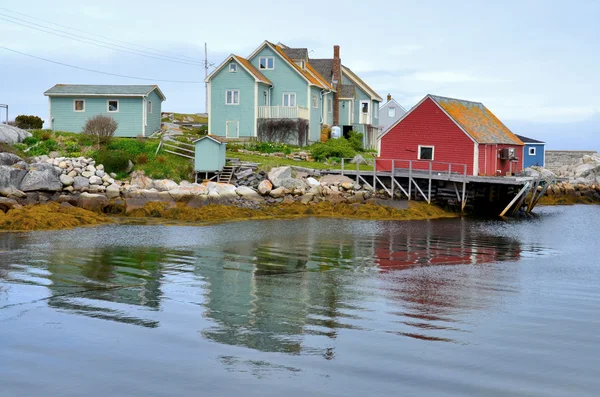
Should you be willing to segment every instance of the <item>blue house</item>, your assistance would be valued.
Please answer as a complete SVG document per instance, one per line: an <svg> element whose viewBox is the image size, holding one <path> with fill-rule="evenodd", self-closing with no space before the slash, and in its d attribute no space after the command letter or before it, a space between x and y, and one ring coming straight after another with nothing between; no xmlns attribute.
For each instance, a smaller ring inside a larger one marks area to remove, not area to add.
<svg viewBox="0 0 600 397"><path fill-rule="evenodd" d="M308 59L308 48L291 48L280 43L276 44L265 41L246 58L231 54L207 77L208 93L209 134L227 138L247 140L254 139L261 141L284 141L301 145L319 141L322 127L341 126L345 132L356 130L365 134L365 146L375 146L379 121L379 104L383 99L352 71L341 63L338 46L334 46L334 56L330 59Z"/></svg>
<svg viewBox="0 0 600 397"><path fill-rule="evenodd" d="M523 168L527 168L533 166L538 166L545 167L545 142L540 141L530 138L519 135L515 135L525 144L523 164Z"/></svg>
<svg viewBox="0 0 600 397"><path fill-rule="evenodd" d="M57 84L43 94L49 97L49 114L50 126L51 130L78 133L82 131L87 120L98 115L110 116L118 122L118 127L114 136L127 137L148 136L161 129L161 113L162 103L166 98L157 85L73 85Z"/></svg>

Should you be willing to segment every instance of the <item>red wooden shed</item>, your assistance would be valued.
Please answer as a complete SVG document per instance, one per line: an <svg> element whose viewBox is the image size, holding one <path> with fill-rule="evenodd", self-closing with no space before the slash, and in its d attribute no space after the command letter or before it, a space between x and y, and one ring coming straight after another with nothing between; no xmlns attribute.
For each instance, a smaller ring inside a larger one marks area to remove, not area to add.
<svg viewBox="0 0 600 397"><path fill-rule="evenodd" d="M497 176L517 173L523 169L523 157L524 143L514 134L491 112L481 103L430 95L423 99L378 138L378 169L391 168L390 162L383 159L414 160L413 169L429 169L429 162L435 162L438 169L440 162L467 165L467 175ZM454 170L463 171L454 166ZM397 161L395 167L400 168Z"/></svg>

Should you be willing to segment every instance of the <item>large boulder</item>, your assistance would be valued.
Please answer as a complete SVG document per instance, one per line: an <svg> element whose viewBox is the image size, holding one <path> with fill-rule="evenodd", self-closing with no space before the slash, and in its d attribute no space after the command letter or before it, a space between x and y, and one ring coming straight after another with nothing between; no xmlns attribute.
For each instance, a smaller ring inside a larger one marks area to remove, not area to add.
<svg viewBox="0 0 600 397"><path fill-rule="evenodd" d="M258 186L258 190L260 194L264 195L268 195L271 191L273 188L273 187L272 183L268 180L262 180Z"/></svg>
<svg viewBox="0 0 600 397"><path fill-rule="evenodd" d="M154 188L155 188L160 191L168 191L173 190L178 188L179 186L176 182L166 179L162 179L164 180L154 180L153 183Z"/></svg>
<svg viewBox="0 0 600 397"><path fill-rule="evenodd" d="M279 187L282 187L292 191L296 190L300 191L304 191L305 190L307 186L305 182L301 180L293 178L289 178L285 179L280 179L279 182Z"/></svg>
<svg viewBox="0 0 600 397"><path fill-rule="evenodd" d="M27 171L16 168L9 166L4 165L0 165L0 195L7 196L15 194L18 192L22 182L27 173Z"/></svg>
<svg viewBox="0 0 600 397"><path fill-rule="evenodd" d="M79 197L77 203L78 207L91 211L102 212L104 208L109 204L108 199L105 195L99 194L92 194L84 192Z"/></svg>
<svg viewBox="0 0 600 397"><path fill-rule="evenodd" d="M5 152L1 152L0 155L0 165L11 166L24 161L20 157L14 154Z"/></svg>
<svg viewBox="0 0 600 397"><path fill-rule="evenodd" d="M4 124L0 124L0 142L11 144L20 143L26 138L32 136L31 133L16 127L11 126Z"/></svg>
<svg viewBox="0 0 600 397"><path fill-rule="evenodd" d="M236 189L236 193L240 196L246 199L259 202L264 200L263 199L256 191L249 187L245 186L241 186Z"/></svg>
<svg viewBox="0 0 600 397"><path fill-rule="evenodd" d="M20 190L24 192L37 191L59 191L64 187L59 178L61 173L59 169L58 173L53 165L39 163L31 165L29 170L23 179L20 185Z"/></svg>
<svg viewBox="0 0 600 397"><path fill-rule="evenodd" d="M221 183L216 183L215 188L216 192L218 193L221 198L233 198L237 197L236 188L235 186L231 184Z"/></svg>
<svg viewBox="0 0 600 397"><path fill-rule="evenodd" d="M292 169L288 165L283 167L278 167L271 169L268 174L268 178L275 188L280 187L283 181L286 180L292 179Z"/></svg>
<svg viewBox="0 0 600 397"><path fill-rule="evenodd" d="M114 183L107 187L105 193L108 199L112 199L120 197L120 189L118 185Z"/></svg>
<svg viewBox="0 0 600 397"><path fill-rule="evenodd" d="M351 182L353 184L354 180L346 176L341 175L337 175L329 174L331 175L326 175L322 177L320 181L322 185L328 186L333 185L339 185L346 182Z"/></svg>

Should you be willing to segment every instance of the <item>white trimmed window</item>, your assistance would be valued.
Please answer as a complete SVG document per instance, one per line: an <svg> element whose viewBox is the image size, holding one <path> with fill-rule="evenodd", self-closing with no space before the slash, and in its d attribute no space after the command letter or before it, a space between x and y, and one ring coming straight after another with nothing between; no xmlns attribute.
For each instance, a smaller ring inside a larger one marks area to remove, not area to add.
<svg viewBox="0 0 600 397"><path fill-rule="evenodd" d="M226 90L226 105L239 105L239 103L240 97L239 99L240 91L238 90Z"/></svg>
<svg viewBox="0 0 600 397"><path fill-rule="evenodd" d="M274 57L260 57L259 60L259 69L264 70L273 70L274 68Z"/></svg>
<svg viewBox="0 0 600 397"><path fill-rule="evenodd" d="M229 72L234 73L238 72L237 71L237 64L235 63L231 63L229 66Z"/></svg>
<svg viewBox="0 0 600 397"><path fill-rule="evenodd" d="M395 117L396 115L396 108L394 107L389 107L388 110L388 117L391 118Z"/></svg>
<svg viewBox="0 0 600 397"><path fill-rule="evenodd" d="M283 93L283 96L282 103L284 107L295 107L296 105L296 93Z"/></svg>
<svg viewBox="0 0 600 397"><path fill-rule="evenodd" d="M74 100L73 108L74 112L85 112L85 100Z"/></svg>
<svg viewBox="0 0 600 397"><path fill-rule="evenodd" d="M529 155L536 155L536 148L534 147L530 147L529 150Z"/></svg>
<svg viewBox="0 0 600 397"><path fill-rule="evenodd" d="M318 95L316 94L312 94L312 107L314 108L318 108Z"/></svg>
<svg viewBox="0 0 600 397"><path fill-rule="evenodd" d="M427 146L419 145L418 148L418 159L421 160L434 160L434 146Z"/></svg>
<svg viewBox="0 0 600 397"><path fill-rule="evenodd" d="M107 103L107 111L110 112L119 112L119 101L117 100L108 100Z"/></svg>
<svg viewBox="0 0 600 397"><path fill-rule="evenodd" d="M333 112L333 98L327 97L328 103L328 112L331 113Z"/></svg>
<svg viewBox="0 0 600 397"><path fill-rule="evenodd" d="M152 102L150 101L148 101L147 106L147 112L148 114L152 114Z"/></svg>

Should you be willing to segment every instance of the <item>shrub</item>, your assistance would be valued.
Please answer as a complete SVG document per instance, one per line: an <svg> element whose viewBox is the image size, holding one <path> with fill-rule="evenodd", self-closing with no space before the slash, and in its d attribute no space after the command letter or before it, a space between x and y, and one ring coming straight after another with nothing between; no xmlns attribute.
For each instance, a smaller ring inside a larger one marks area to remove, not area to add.
<svg viewBox="0 0 600 397"><path fill-rule="evenodd" d="M363 149L363 133L357 132L358 131L350 130L348 136L348 140L353 149L357 151L362 151Z"/></svg>
<svg viewBox="0 0 600 397"><path fill-rule="evenodd" d="M111 117L106 116L102 115L97 115L87 120L87 121L84 127L84 133L91 136L95 139L97 143L99 149L100 144L104 144L109 143L118 127L118 122Z"/></svg>
<svg viewBox="0 0 600 397"><path fill-rule="evenodd" d="M75 152L80 152L81 148L80 148L79 144L78 144L74 142L66 142L64 145L66 152L70 155Z"/></svg>
<svg viewBox="0 0 600 397"><path fill-rule="evenodd" d="M98 164L103 164L107 172L115 172L113 173L125 172L129 166L129 157L126 152L120 151L104 150L98 152L95 158Z"/></svg>
<svg viewBox="0 0 600 397"><path fill-rule="evenodd" d="M20 115L15 118L15 123L16 127L23 129L39 129L43 128L44 121L39 117L31 115Z"/></svg>
<svg viewBox="0 0 600 397"><path fill-rule="evenodd" d="M164 164L167 160L167 158L163 155L159 155L157 156L156 157L156 162L161 163L159 164Z"/></svg>
<svg viewBox="0 0 600 397"><path fill-rule="evenodd" d="M45 131L42 131L40 136L42 141L46 141L50 139L52 136L52 135L51 131L43 130Z"/></svg>
<svg viewBox="0 0 600 397"><path fill-rule="evenodd" d="M94 143L94 139L92 136L85 134L78 134L77 139L79 145L84 146L92 146L95 142Z"/></svg>
<svg viewBox="0 0 600 397"><path fill-rule="evenodd" d="M28 137L23 140L23 143L27 145L27 146L31 146L39 142L39 139L33 136L29 137Z"/></svg>
<svg viewBox="0 0 600 397"><path fill-rule="evenodd" d="M136 161L137 164L146 164L148 160L148 158L147 154L143 153L137 156Z"/></svg>
<svg viewBox="0 0 600 397"><path fill-rule="evenodd" d="M326 142L322 143L317 143L313 144L310 148L312 155L316 160L321 161L331 157L346 158L350 158L354 157L356 153L349 141L343 138L339 138L337 139L331 139Z"/></svg>

